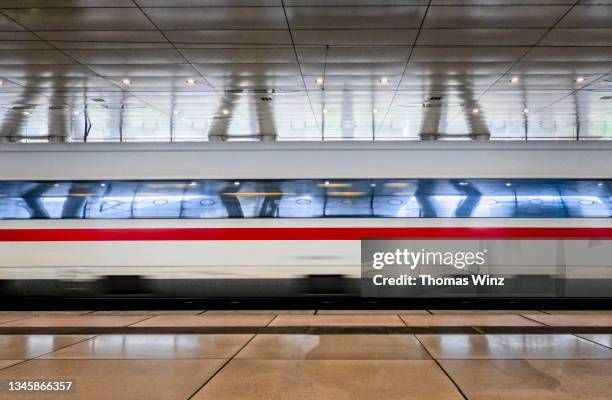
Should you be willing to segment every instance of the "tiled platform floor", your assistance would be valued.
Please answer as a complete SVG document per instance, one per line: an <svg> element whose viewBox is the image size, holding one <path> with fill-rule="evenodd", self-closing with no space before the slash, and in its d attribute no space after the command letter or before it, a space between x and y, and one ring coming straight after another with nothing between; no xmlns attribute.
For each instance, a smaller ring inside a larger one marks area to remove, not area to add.
<svg viewBox="0 0 612 400"><path fill-rule="evenodd" d="M0 335L0 379L74 379L76 391L70 394L0 395L0 399L137 400L261 400L349 400L440 399L444 400L517 399L548 399L587 400L612 398L612 335L528 334L500 335L427 334L333 335L275 334L119 334L110 335Z"/></svg>
<svg viewBox="0 0 612 400"><path fill-rule="evenodd" d="M191 328L200 330L192 333L208 333L207 329L217 329L236 328L242 329L259 328L271 330L281 328L385 328L389 329L408 328L482 328L493 334L490 328L524 328L537 329L573 327L612 328L612 311L557 311L535 310L356 310L192 310L167 311L137 310L135 311L109 311L57 312L9 312L5 311L0 313L0 333L15 333L14 329L21 329L20 333L67 333L54 331L40 332L41 329L51 329L74 328L70 333L84 333L80 329L111 328L142 331L148 329L147 333L155 333L161 329L182 329L181 333ZM585 333L599 333L597 330Z"/></svg>

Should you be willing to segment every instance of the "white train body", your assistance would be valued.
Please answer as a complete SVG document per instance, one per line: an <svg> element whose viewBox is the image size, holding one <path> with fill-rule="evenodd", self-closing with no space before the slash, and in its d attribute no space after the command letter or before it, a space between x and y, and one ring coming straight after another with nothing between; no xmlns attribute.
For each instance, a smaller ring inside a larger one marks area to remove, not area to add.
<svg viewBox="0 0 612 400"><path fill-rule="evenodd" d="M594 230L612 235L612 218L339 218L134 219L0 219L0 280L11 281L93 282L108 276L137 276L152 280L224 280L293 280L311 276L331 275L357 279L360 275L360 237L375 237L388 230L382 237L393 238L397 232L432 228L438 233L427 236L444 238L445 229L457 236L457 232L479 229L483 238L499 236L499 229L552 231L551 236L560 239L559 233ZM612 178L612 143L502 143L384 143L295 143L115 144L1 145L0 150L0 181L36 182L40 181L211 180L314 179L327 180L350 179L576 179L604 180ZM585 270L583 278L597 279L602 270Z"/></svg>

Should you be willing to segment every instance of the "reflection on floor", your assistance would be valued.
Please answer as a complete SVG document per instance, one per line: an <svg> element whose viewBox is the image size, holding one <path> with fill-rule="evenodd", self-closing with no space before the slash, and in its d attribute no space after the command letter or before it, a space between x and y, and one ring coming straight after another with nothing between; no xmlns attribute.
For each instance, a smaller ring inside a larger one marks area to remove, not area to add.
<svg viewBox="0 0 612 400"><path fill-rule="evenodd" d="M44 399L225 400L281 400L440 399L446 400L513 399L612 399L612 335L528 334L496 335L433 334L325 335L289 334L110 334L106 335L0 335L0 381L36 379L74 379L75 391L69 394L45 394ZM9 395L2 390L0 399L41 399L41 394Z"/></svg>

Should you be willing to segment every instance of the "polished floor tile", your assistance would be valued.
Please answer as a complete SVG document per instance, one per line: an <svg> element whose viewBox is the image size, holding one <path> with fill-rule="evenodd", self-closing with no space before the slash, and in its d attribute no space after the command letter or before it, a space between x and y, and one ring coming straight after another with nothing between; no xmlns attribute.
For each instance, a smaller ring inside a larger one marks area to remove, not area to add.
<svg viewBox="0 0 612 400"><path fill-rule="evenodd" d="M612 350L572 335L555 335L539 334L523 335L519 334L505 335L430 335L417 335L417 337L435 359L441 359L612 359Z"/></svg>
<svg viewBox="0 0 612 400"><path fill-rule="evenodd" d="M19 313L20 314L10 314L0 315L0 325L11 322L11 321L15 321L27 319L32 317L32 315L23 314Z"/></svg>
<svg viewBox="0 0 612 400"><path fill-rule="evenodd" d="M134 325L136 327L262 327L267 326L274 317L271 315L199 315L197 316L156 316L142 322Z"/></svg>
<svg viewBox="0 0 612 400"><path fill-rule="evenodd" d="M150 317L146 316L93 316L85 315L79 316L71 315L63 316L56 315L52 316L36 316L25 319L9 322L1 325L1 327L116 327L127 326L143 320Z"/></svg>
<svg viewBox="0 0 612 400"><path fill-rule="evenodd" d="M27 359L34 358L53 351L82 341L93 337L93 335L0 335L0 359Z"/></svg>
<svg viewBox="0 0 612 400"><path fill-rule="evenodd" d="M50 359L161 359L184 358L231 358L255 335L249 334L155 334L143 335L131 334L129 335L102 335L94 338L46 355L41 358Z"/></svg>
<svg viewBox="0 0 612 400"><path fill-rule="evenodd" d="M269 326L376 326L399 327L405 326L397 315L308 315L302 316L290 315L278 315Z"/></svg>
<svg viewBox="0 0 612 400"><path fill-rule="evenodd" d="M316 314L319 315L396 315L400 314L421 315L430 315L426 310L318 310Z"/></svg>
<svg viewBox="0 0 612 400"><path fill-rule="evenodd" d="M542 323L543 324L551 326L612 326L612 315L524 315L531 319Z"/></svg>
<svg viewBox="0 0 612 400"><path fill-rule="evenodd" d="M541 314L541 312L537 310L429 310L432 314L437 315L509 315L532 314Z"/></svg>
<svg viewBox="0 0 612 400"><path fill-rule="evenodd" d="M402 315L400 316L407 326L541 326L537 323L518 315Z"/></svg>
<svg viewBox="0 0 612 400"><path fill-rule="evenodd" d="M315 310L209 310L204 313L204 315L231 315L235 314L248 315L281 315L285 314L294 315L311 315L315 313Z"/></svg>
<svg viewBox="0 0 612 400"><path fill-rule="evenodd" d="M71 311L42 310L38 311L0 311L0 315L12 315L16 314L25 315L81 315L91 313L91 311Z"/></svg>
<svg viewBox="0 0 612 400"><path fill-rule="evenodd" d="M612 334L580 334L576 335L578 336L591 341L607 347L612 348Z"/></svg>
<svg viewBox="0 0 612 400"><path fill-rule="evenodd" d="M543 310L544 314L557 315L612 315L612 310Z"/></svg>
<svg viewBox="0 0 612 400"><path fill-rule="evenodd" d="M612 398L612 360L440 360L441 365L460 388L469 400L605 400Z"/></svg>
<svg viewBox="0 0 612 400"><path fill-rule="evenodd" d="M41 400L69 400L185 400L193 393L223 365L225 361L220 359L196 360L47 360L35 359L0 370L0 380L9 379L57 379L61 380L74 379L75 391L70 394L40 394L0 395L0 399Z"/></svg>
<svg viewBox="0 0 612 400"><path fill-rule="evenodd" d="M235 357L239 358L260 359L377 359L385 360L402 359L430 359L424 348L413 335L313 335L291 334L259 334Z"/></svg>
<svg viewBox="0 0 612 400"><path fill-rule="evenodd" d="M325 399L342 400L384 400L407 399L430 400L436 399L453 400L463 399L452 383L439 368L434 361L427 360L261 360L234 359L194 396L193 400L321 400Z"/></svg>
<svg viewBox="0 0 612 400"><path fill-rule="evenodd" d="M96 311L88 315L120 316L144 316L167 315L196 315L201 313L205 310L108 310L104 311Z"/></svg>
<svg viewBox="0 0 612 400"><path fill-rule="evenodd" d="M0 360L0 369L3 369L21 362L24 360Z"/></svg>

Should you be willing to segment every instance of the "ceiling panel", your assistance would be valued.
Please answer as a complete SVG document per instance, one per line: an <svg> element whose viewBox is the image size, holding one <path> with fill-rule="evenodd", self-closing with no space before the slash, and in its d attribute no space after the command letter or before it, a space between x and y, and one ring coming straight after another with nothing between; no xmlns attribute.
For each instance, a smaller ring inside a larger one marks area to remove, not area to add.
<svg viewBox="0 0 612 400"><path fill-rule="evenodd" d="M242 29L246 27L250 29L283 29L287 27L282 7L208 7L174 8L165 7L161 8L145 8L144 10L160 30L186 30L225 29Z"/></svg>
<svg viewBox="0 0 612 400"><path fill-rule="evenodd" d="M488 46L532 46L548 31L545 29L497 29L493 28L489 29L457 29L449 28L447 29L422 29L416 44L425 46L437 45L446 46L450 45L471 46L479 45Z"/></svg>
<svg viewBox="0 0 612 400"><path fill-rule="evenodd" d="M291 29L369 29L380 28L384 29L395 28L418 28L423 18L426 8L421 6L385 7L374 6L364 7L287 7L286 10Z"/></svg>
<svg viewBox="0 0 612 400"><path fill-rule="evenodd" d="M142 12L136 8L106 8L102 9L78 7L80 8L47 8L25 9L7 9L3 12L29 30L100 30L153 30L154 27Z"/></svg>
<svg viewBox="0 0 612 400"><path fill-rule="evenodd" d="M507 5L485 6L481 5L469 6L430 6L423 28L462 28L466 27L475 28L544 28L549 27L553 24L568 10L569 6L538 5L531 4L527 5Z"/></svg>
<svg viewBox="0 0 612 400"><path fill-rule="evenodd" d="M559 27L574 28L612 28L612 7L609 5L577 5L571 9L571 10L558 25Z"/></svg>

